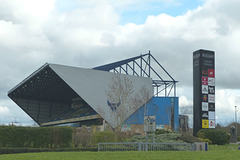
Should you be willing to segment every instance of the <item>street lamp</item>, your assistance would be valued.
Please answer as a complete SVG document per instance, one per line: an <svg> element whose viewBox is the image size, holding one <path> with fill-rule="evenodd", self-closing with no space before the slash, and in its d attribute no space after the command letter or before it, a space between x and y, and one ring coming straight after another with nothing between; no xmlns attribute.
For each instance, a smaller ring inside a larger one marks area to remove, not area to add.
<svg viewBox="0 0 240 160"><path fill-rule="evenodd" d="M237 137L237 106L235 106L235 116L236 128L236 139Z"/></svg>

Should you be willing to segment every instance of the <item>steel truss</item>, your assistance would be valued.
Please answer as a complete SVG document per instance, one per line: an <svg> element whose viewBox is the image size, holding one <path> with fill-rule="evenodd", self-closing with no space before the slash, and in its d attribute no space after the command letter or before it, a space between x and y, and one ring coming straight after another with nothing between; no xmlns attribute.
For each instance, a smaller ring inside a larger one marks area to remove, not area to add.
<svg viewBox="0 0 240 160"><path fill-rule="evenodd" d="M160 97L158 96L163 96L167 97L172 96L176 97L176 83L179 82L174 80L174 79L164 68L152 55L150 51L146 54L142 54L142 55L131 58L116 62L108 64L93 68L94 69L107 71L121 74L125 74L144 77L148 77L153 79L152 83L154 88L154 92L155 96ZM161 71L161 75L160 77L160 73Z"/></svg>

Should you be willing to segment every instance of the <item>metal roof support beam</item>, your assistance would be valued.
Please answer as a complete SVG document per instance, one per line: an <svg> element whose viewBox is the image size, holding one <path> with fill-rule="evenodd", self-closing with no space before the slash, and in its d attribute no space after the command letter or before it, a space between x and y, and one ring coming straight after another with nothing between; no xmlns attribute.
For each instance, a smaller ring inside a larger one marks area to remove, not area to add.
<svg viewBox="0 0 240 160"><path fill-rule="evenodd" d="M149 78L150 76L151 69L150 66L151 68L150 61L150 55L151 55L149 50L148 60L149 60L148 66L149 64Z"/></svg>
<svg viewBox="0 0 240 160"><path fill-rule="evenodd" d="M147 64L145 64L144 66L144 70L142 65L141 71L142 70L143 70L145 74L146 73L148 72L146 72ZM140 59L144 60L142 62L144 61L146 63L145 59L143 57ZM149 74L146 74L147 77L150 77ZM143 63L141 64L143 65ZM144 75L143 74L143 76L144 76Z"/></svg>
<svg viewBox="0 0 240 160"><path fill-rule="evenodd" d="M152 70L158 77L159 78L164 82L165 85L165 82L154 69L150 66L149 66L151 70L152 68ZM147 63L144 59L143 60ZM150 74L150 73L149 72L149 74ZM149 77L150 77L150 76L149 75Z"/></svg>
<svg viewBox="0 0 240 160"><path fill-rule="evenodd" d="M131 70L133 71L133 75L135 75L136 74L138 76L139 76L138 73L135 71L135 69L134 69L134 65L133 66L133 68L129 64L126 64L129 68L131 68ZM134 64L134 63L133 63Z"/></svg>
<svg viewBox="0 0 240 160"><path fill-rule="evenodd" d="M174 97L176 97L176 83L174 83Z"/></svg>
<svg viewBox="0 0 240 160"><path fill-rule="evenodd" d="M142 75L142 70L144 73L145 74L148 76L146 77L149 77L147 73L146 73L138 63L136 63L138 67L139 67L141 72L141 77Z"/></svg>
<svg viewBox="0 0 240 160"><path fill-rule="evenodd" d="M140 66L141 77L142 75L143 77L142 72L142 56L141 54Z"/></svg>
<svg viewBox="0 0 240 160"><path fill-rule="evenodd" d="M152 55L151 56L155 61L165 72L171 79L175 82L175 81L172 77L163 67Z"/></svg>
<svg viewBox="0 0 240 160"><path fill-rule="evenodd" d="M135 65L133 60L133 68L132 68L134 72L133 71L133 76L135 72L136 74L135 69ZM138 74L137 75L138 77Z"/></svg>
<svg viewBox="0 0 240 160"><path fill-rule="evenodd" d="M165 91L165 89L172 85L174 85L174 83L169 83L165 85L164 86L160 91L158 91L159 89L158 88L161 86L155 86L157 87L157 93L154 95L158 96L159 93L163 91ZM169 91L168 95L166 91L165 94L166 97L170 95L171 91Z"/></svg>
<svg viewBox="0 0 240 160"><path fill-rule="evenodd" d="M173 88L174 84L172 84L169 92L168 93L168 98Z"/></svg>
<svg viewBox="0 0 240 160"><path fill-rule="evenodd" d="M165 83L165 97L167 97L167 85Z"/></svg>
<svg viewBox="0 0 240 160"><path fill-rule="evenodd" d="M157 80L153 80L153 87L154 87L158 88L155 91L157 90L157 97L159 94L159 88L161 85L165 85L163 87L165 91L165 96L169 96L173 89L174 90L173 93L175 97L176 95L176 86L177 80L176 82L173 78L157 60L152 56L150 50L149 52L145 54L140 54L142 55L131 58L112 63L97 67L93 68L94 69L109 71L111 70L118 71L115 69L119 67L118 74L120 71L120 74L123 73L140 76L143 77L148 77L153 76L153 75L157 77ZM156 63L160 68L163 72L165 74L169 77L170 80L164 80L156 71L151 65L153 64L151 63ZM167 89L169 87L171 87L168 93ZM169 86L171 85L168 83L170 83L174 86ZM139 68L139 73L138 71ZM121 71L123 70L124 72Z"/></svg>
<svg viewBox="0 0 240 160"><path fill-rule="evenodd" d="M129 73L121 66L120 65L120 70L122 70L127 74ZM120 73L121 73L121 72L120 71Z"/></svg>
<svg viewBox="0 0 240 160"><path fill-rule="evenodd" d="M114 69L114 73L119 73L116 69L115 67Z"/></svg>

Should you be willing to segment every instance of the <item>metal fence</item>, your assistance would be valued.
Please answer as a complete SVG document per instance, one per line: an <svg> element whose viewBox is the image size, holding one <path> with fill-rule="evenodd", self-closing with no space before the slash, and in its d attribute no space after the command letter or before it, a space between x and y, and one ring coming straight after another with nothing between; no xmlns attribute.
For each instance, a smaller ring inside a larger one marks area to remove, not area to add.
<svg viewBox="0 0 240 160"><path fill-rule="evenodd" d="M127 142L125 143L99 143L98 146L98 151L192 151L194 147L195 146L189 143L144 143L138 142L140 143L131 142Z"/></svg>

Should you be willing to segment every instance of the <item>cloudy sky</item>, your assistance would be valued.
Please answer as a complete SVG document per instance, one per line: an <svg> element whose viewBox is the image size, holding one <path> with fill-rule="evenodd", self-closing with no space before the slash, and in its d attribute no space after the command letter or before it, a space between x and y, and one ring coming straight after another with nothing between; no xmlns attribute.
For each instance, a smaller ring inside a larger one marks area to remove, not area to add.
<svg viewBox="0 0 240 160"><path fill-rule="evenodd" d="M217 123L223 124L227 124L234 121L234 106L240 106L240 75L239 71L240 67L240 0L234 0L122 0L118 2L111 0L92 0L90 1L78 0L0 0L0 124L16 121L26 124L33 124L33 122L18 106L7 97L7 92L34 71L47 62L75 66L85 68L91 68L103 64L135 56L146 53L150 50L153 55L178 82L177 94L180 99L180 112L187 112L192 105L192 53L199 49L215 50L216 70L216 117Z"/></svg>

